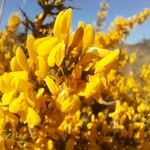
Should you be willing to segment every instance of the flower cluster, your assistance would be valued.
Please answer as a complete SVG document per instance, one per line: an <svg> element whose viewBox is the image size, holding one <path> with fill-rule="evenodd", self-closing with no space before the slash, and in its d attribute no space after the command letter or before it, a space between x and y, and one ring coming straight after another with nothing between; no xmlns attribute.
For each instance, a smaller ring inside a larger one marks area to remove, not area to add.
<svg viewBox="0 0 150 150"><path fill-rule="evenodd" d="M16 49L20 43L22 41L18 40L18 35L17 33L18 27L21 21L20 16L19 18L18 14L15 13L11 15L9 19L7 27L0 33L0 55L1 53L0 58L0 74L2 74L6 71L9 71L10 70L9 65L10 60L15 53Z"/></svg>
<svg viewBox="0 0 150 150"><path fill-rule="evenodd" d="M102 40L100 32L95 32L92 26L80 21L75 32L71 32L72 8L65 11L61 11L56 18L53 30L53 34L42 38L36 38L29 33L25 45L16 49L15 53L11 58L9 71L2 73L0 77L0 93L1 97L0 106L0 147L3 149L24 149L55 150L60 149L75 150L86 149L90 150L109 149L140 148L145 149L145 145L149 145L150 131L150 123L148 119L150 116L149 97L150 99L150 65L143 66L139 79L135 78L132 72L127 76L123 74L122 70L128 62L133 63L135 59L135 53L128 57L124 50L116 49L112 50L114 43L118 43L124 36L123 30L129 31L134 18L137 24L141 18L145 18L141 22L149 15L149 10L147 10L137 16L130 19L125 20L121 18L115 21L115 27L109 31L108 35L104 35ZM15 23L9 22L13 27L17 21L13 19ZM118 36L111 35L116 32ZM113 36L118 39L113 40Z"/></svg>
<svg viewBox="0 0 150 150"><path fill-rule="evenodd" d="M111 48L116 46L125 39L130 32L132 28L136 27L139 24L143 23L150 15L150 9L145 9L144 11L137 14L132 17L130 17L126 19L122 17L118 17L113 21L112 25L108 31L107 33L99 32L97 32L96 37L96 46L99 46L105 48Z"/></svg>

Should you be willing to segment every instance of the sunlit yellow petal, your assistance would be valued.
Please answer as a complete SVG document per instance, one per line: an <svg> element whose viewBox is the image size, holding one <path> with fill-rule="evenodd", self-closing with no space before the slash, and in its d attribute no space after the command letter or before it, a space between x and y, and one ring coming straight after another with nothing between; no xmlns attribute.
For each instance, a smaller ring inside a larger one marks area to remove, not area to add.
<svg viewBox="0 0 150 150"><path fill-rule="evenodd" d="M58 54L58 55L59 57L59 55L58 52L59 53L60 49L61 51L61 48L63 53L65 49L64 48L64 43L62 42L58 43L50 52L48 58L48 64L50 67L54 67L54 66L56 62L56 54ZM62 57L59 63L58 63L59 60L57 60L58 65L59 64L61 64L62 61L64 56L62 56Z"/></svg>
<svg viewBox="0 0 150 150"><path fill-rule="evenodd" d="M13 78L22 79L26 81L28 80L28 72L24 71L14 71L9 73Z"/></svg>
<svg viewBox="0 0 150 150"><path fill-rule="evenodd" d="M54 31L53 29L54 36L58 37L62 40L66 41L68 38L69 33L70 29L71 22L72 18L72 9L70 9L72 8L68 9L65 11L61 11L58 15L55 22L54 27Z"/></svg>
<svg viewBox="0 0 150 150"><path fill-rule="evenodd" d="M12 91L10 91L6 93L3 94L2 99L2 104L5 105L9 105L12 100L13 102L14 97L16 93L15 89L14 91L13 89Z"/></svg>
<svg viewBox="0 0 150 150"><path fill-rule="evenodd" d="M44 56L48 55L51 50L58 42L58 38L54 37L50 37L46 39L40 43L39 44L37 50L38 55L40 56Z"/></svg>
<svg viewBox="0 0 150 150"><path fill-rule="evenodd" d="M16 51L16 58L18 63L22 69L28 71L29 73L30 69L30 68L28 64L27 59L23 51L19 46Z"/></svg>
<svg viewBox="0 0 150 150"><path fill-rule="evenodd" d="M26 121L28 124L30 128L31 128L35 126L40 124L41 120L40 116L39 115L32 107L28 107L27 116L26 117Z"/></svg>
<svg viewBox="0 0 150 150"><path fill-rule="evenodd" d="M36 93L36 98L39 99L43 94L45 90L43 89L45 88L39 88L37 94Z"/></svg>
<svg viewBox="0 0 150 150"><path fill-rule="evenodd" d="M60 111L65 113L69 112L73 112L77 111L78 108L79 110L80 105L80 101L78 96L76 95L68 95L68 92L64 89L58 96L56 100L56 106Z"/></svg>
<svg viewBox="0 0 150 150"><path fill-rule="evenodd" d="M105 70L108 65L110 65L118 59L120 51L119 50L119 49L113 51L112 52L102 59L96 63L95 68L95 73L100 72L103 70Z"/></svg>
<svg viewBox="0 0 150 150"><path fill-rule="evenodd" d="M22 111L26 111L25 110L27 106L25 99L26 98L22 95L20 95L20 96L12 101L9 106L9 111L13 113L17 113Z"/></svg>
<svg viewBox="0 0 150 150"><path fill-rule="evenodd" d="M60 23L60 18L63 16L64 12L65 11L61 11L57 16L55 22L53 31L54 35L54 36L59 37L59 29L61 22Z"/></svg>
<svg viewBox="0 0 150 150"><path fill-rule="evenodd" d="M10 62L11 70L14 71L22 70L20 66L17 61L16 57L13 57Z"/></svg>
<svg viewBox="0 0 150 150"><path fill-rule="evenodd" d="M94 39L94 30L92 26L88 24L88 25L85 26L83 40L83 48L84 50L88 48L92 43Z"/></svg>
<svg viewBox="0 0 150 150"><path fill-rule="evenodd" d="M30 34L27 36L27 46L29 57L33 60L35 60L36 56L36 53L34 49L33 44L35 40L34 36Z"/></svg>
<svg viewBox="0 0 150 150"><path fill-rule="evenodd" d="M65 42L68 38L69 32L70 31L70 27L72 19L72 9L70 8L64 12L63 17L60 18L60 23L61 23L59 28L60 30L60 39L64 40Z"/></svg>
<svg viewBox="0 0 150 150"><path fill-rule="evenodd" d="M32 84L29 82L21 79L13 78L13 80L11 82L11 87L13 87L17 90L24 92L26 92L30 90L31 88L32 90Z"/></svg>
<svg viewBox="0 0 150 150"><path fill-rule="evenodd" d="M65 44L66 43L62 42L60 44L60 49L58 49L56 54L55 61L55 62L57 66L61 66L62 63L65 56Z"/></svg>
<svg viewBox="0 0 150 150"><path fill-rule="evenodd" d="M39 56L37 58L37 63L36 67L37 65L36 69L37 68L35 72L35 74L39 77L44 78L48 72L48 66L44 58Z"/></svg>
<svg viewBox="0 0 150 150"><path fill-rule="evenodd" d="M54 80L47 76L45 79L46 84L48 87L50 91L53 95L57 95L59 91L59 87L57 85Z"/></svg>

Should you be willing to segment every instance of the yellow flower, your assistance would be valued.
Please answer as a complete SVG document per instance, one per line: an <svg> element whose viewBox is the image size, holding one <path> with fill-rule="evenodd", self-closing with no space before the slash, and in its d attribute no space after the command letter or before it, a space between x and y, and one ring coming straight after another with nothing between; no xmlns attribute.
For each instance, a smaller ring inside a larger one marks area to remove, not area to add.
<svg viewBox="0 0 150 150"><path fill-rule="evenodd" d="M137 108L138 112L142 113L147 112L149 112L150 110L150 109L149 105L145 104L146 103L141 103Z"/></svg>
<svg viewBox="0 0 150 150"><path fill-rule="evenodd" d="M111 64L112 66L114 62L118 59L120 51L119 50L118 48L117 50L113 51L105 57L100 60L96 63L94 69L95 67L95 73L101 72L106 70L106 71L110 68L108 68Z"/></svg>
<svg viewBox="0 0 150 150"><path fill-rule="evenodd" d="M129 63L133 64L135 61L136 57L136 53L134 52L130 55L129 59Z"/></svg>
<svg viewBox="0 0 150 150"><path fill-rule="evenodd" d="M48 146L47 145L48 149L49 150L53 150L54 148L54 144L52 140L48 140L47 144Z"/></svg>
<svg viewBox="0 0 150 150"><path fill-rule="evenodd" d="M19 17L15 12L14 14L10 16L8 23L8 26L13 28L14 27L18 26L21 21Z"/></svg>
<svg viewBox="0 0 150 150"><path fill-rule="evenodd" d="M83 92L82 90L79 94L79 95L84 96L86 97L84 98L88 98L87 99L92 97L93 96L98 96L99 94L99 97L101 93L101 89L106 83L106 79L102 76L98 75L94 75L89 77L89 80L86 84L86 86Z"/></svg>
<svg viewBox="0 0 150 150"><path fill-rule="evenodd" d="M79 110L80 104L80 100L78 96L74 94L72 95L70 95L69 90L70 89L65 88L67 89L63 89L59 94L56 100L56 107L62 112L68 113L69 112L76 112L77 110L78 108Z"/></svg>

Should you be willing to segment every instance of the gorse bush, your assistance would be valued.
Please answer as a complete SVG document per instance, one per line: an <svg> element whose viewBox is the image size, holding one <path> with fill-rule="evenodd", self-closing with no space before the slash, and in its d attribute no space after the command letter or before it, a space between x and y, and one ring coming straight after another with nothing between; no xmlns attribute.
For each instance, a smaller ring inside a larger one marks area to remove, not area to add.
<svg viewBox="0 0 150 150"><path fill-rule="evenodd" d="M0 50L1 54L0 67L0 92L1 97L0 106L0 146L2 150L9 149L24 150L82 150L125 149L138 149L147 150L150 146L150 105L150 64L144 64L138 76L134 76L132 71L125 75L124 70L128 63L134 63L136 57L135 52L129 56L125 50L116 48L118 44L123 41L133 27L144 22L150 14L150 9L146 9L142 12L132 17L127 19L120 17L114 20L113 25L106 34L101 31L94 31L92 25L79 21L76 31L71 31L72 8L60 12L57 16L54 25L51 30L51 33L41 37L36 37L28 33L25 44L14 40L14 36L17 37L18 26L22 21L15 14L11 17L8 23L8 27L1 33L0 40Z"/></svg>

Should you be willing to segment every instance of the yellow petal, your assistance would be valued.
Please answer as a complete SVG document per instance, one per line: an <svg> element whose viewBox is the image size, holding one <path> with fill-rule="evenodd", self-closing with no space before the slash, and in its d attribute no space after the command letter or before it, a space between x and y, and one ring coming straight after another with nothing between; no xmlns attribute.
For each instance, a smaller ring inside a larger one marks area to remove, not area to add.
<svg viewBox="0 0 150 150"><path fill-rule="evenodd" d="M55 22L53 31L54 35L54 36L59 37L59 29L61 22L60 23L60 18L63 16L64 12L65 11L61 11L57 16Z"/></svg>
<svg viewBox="0 0 150 150"><path fill-rule="evenodd" d="M13 113L17 113L22 111L26 111L25 110L27 107L26 101L24 95L20 95L20 96L12 101L9 106L9 111Z"/></svg>
<svg viewBox="0 0 150 150"><path fill-rule="evenodd" d="M28 107L28 109L26 117L26 121L31 129L32 128L35 126L40 124L41 120L41 119L39 115L32 107Z"/></svg>
<svg viewBox="0 0 150 150"><path fill-rule="evenodd" d="M56 55L61 49L62 47L62 53L64 50L64 44L65 43L61 42L59 43L53 48L52 49L49 54L48 59L48 64L50 67L54 67L54 66L56 62ZM60 58L62 59L64 57ZM59 61L59 60L58 59L58 61ZM61 60L61 61L62 61L63 60ZM58 62L58 64L59 64L59 63Z"/></svg>
<svg viewBox="0 0 150 150"><path fill-rule="evenodd" d="M12 71L15 71L22 70L20 66L17 61L16 57L14 57L11 59L10 66Z"/></svg>
<svg viewBox="0 0 150 150"><path fill-rule="evenodd" d="M55 61L55 62L58 67L61 66L62 63L65 56L65 44L66 43L62 42L60 44L60 48L61 49L57 50Z"/></svg>
<svg viewBox="0 0 150 150"><path fill-rule="evenodd" d="M96 63L95 68L95 73L100 72L103 70L105 70L107 66L111 65L112 64L118 59L120 51L119 50L118 48L117 50L113 51L105 57Z"/></svg>
<svg viewBox="0 0 150 150"><path fill-rule="evenodd" d="M14 71L9 73L13 78L22 79L26 81L28 80L28 72L24 71Z"/></svg>
<svg viewBox="0 0 150 150"><path fill-rule="evenodd" d="M12 88L10 85L11 82L13 78L9 73L4 73L4 74L0 76L0 91L4 93L5 92L9 92Z"/></svg>
<svg viewBox="0 0 150 150"><path fill-rule="evenodd" d="M65 11L66 12L62 11L60 12L57 17L54 25L54 31L53 29L54 36L55 36L61 39L62 40L66 41L68 38L69 33L70 29L71 22L72 18L72 9L70 8Z"/></svg>
<svg viewBox="0 0 150 150"><path fill-rule="evenodd" d="M96 93L100 94L100 90L102 83L102 78L100 76L94 75L95 76L91 76L90 75L89 80L86 84L86 88L85 88L83 96L87 97L85 98L90 98L90 97L95 95Z"/></svg>
<svg viewBox="0 0 150 150"><path fill-rule="evenodd" d="M38 38L34 41L33 46L35 50L36 52L37 50L39 45L46 40L50 38L49 35L48 37Z"/></svg>
<svg viewBox="0 0 150 150"><path fill-rule="evenodd" d="M57 85L54 81L54 80L47 76L45 79L44 79L48 88L53 95L57 95L59 91L59 87Z"/></svg>
<svg viewBox="0 0 150 150"><path fill-rule="evenodd" d="M110 52L111 54L111 51L107 49L104 49L96 47L91 47L86 51L89 53L95 54L96 55L101 58L102 58L109 54Z"/></svg>
<svg viewBox="0 0 150 150"><path fill-rule="evenodd" d="M38 55L41 56L47 56L51 50L58 42L58 38L54 37L50 37L46 39L40 43L39 44L37 50Z"/></svg>
<svg viewBox="0 0 150 150"><path fill-rule="evenodd" d="M83 50L87 49L92 43L94 39L94 31L92 26L88 24L88 25L85 26L84 30L83 43Z"/></svg>
<svg viewBox="0 0 150 150"><path fill-rule="evenodd" d="M16 58L18 63L23 70L30 72L30 68L29 65L27 61L27 59L23 51L19 46L16 51Z"/></svg>
<svg viewBox="0 0 150 150"><path fill-rule="evenodd" d="M34 49L33 44L35 40L34 36L30 34L27 36L27 46L29 57L34 61L36 57L36 53Z"/></svg>
<svg viewBox="0 0 150 150"><path fill-rule="evenodd" d="M39 56L37 58L37 67L35 68L37 68L35 72L36 75L41 78L44 78L48 72L48 66L44 58Z"/></svg>
<svg viewBox="0 0 150 150"><path fill-rule="evenodd" d="M45 88L39 88L37 94L36 93L36 98L39 99L43 94L45 90L43 89Z"/></svg>
<svg viewBox="0 0 150 150"><path fill-rule="evenodd" d="M37 100L33 90L28 90L27 95L27 102L30 106L35 107L36 101Z"/></svg>
<svg viewBox="0 0 150 150"><path fill-rule="evenodd" d="M2 99L2 104L5 105L9 105L13 99L16 93L16 92L17 91L14 90L10 91L6 93L3 94Z"/></svg>
<svg viewBox="0 0 150 150"><path fill-rule="evenodd" d="M82 27L84 30L85 26L85 23L83 21L79 21L78 23L78 27Z"/></svg>
<svg viewBox="0 0 150 150"><path fill-rule="evenodd" d="M11 87L15 87L14 88L19 91L26 92L30 90L31 88L32 90L32 84L30 82L20 79L16 78L13 78L12 82L11 80Z"/></svg>
<svg viewBox="0 0 150 150"><path fill-rule="evenodd" d="M77 111L78 108L79 110L80 105L80 101L78 96L77 95L73 95L69 96L68 94L68 91L64 90L58 95L58 96L56 100L56 106L60 111L65 113L69 112L73 112Z"/></svg>
<svg viewBox="0 0 150 150"><path fill-rule="evenodd" d="M48 150L53 150L54 148L54 144L52 140L48 140L47 144Z"/></svg>
<svg viewBox="0 0 150 150"><path fill-rule="evenodd" d="M60 19L60 23L61 21L60 28L60 39L64 40L65 42L68 38L69 32L70 31L70 27L72 19L72 9L70 8L68 9L64 12L62 19L61 17Z"/></svg>
<svg viewBox="0 0 150 150"><path fill-rule="evenodd" d="M81 27L79 27L75 33L74 33L72 38L70 42L68 48L69 46L68 51L71 52L69 51L76 47L79 46L82 41L83 36L84 32L84 29Z"/></svg>
<svg viewBox="0 0 150 150"><path fill-rule="evenodd" d="M136 58L136 53L135 52L131 53L131 54L129 58L129 63L133 64L135 62Z"/></svg>

